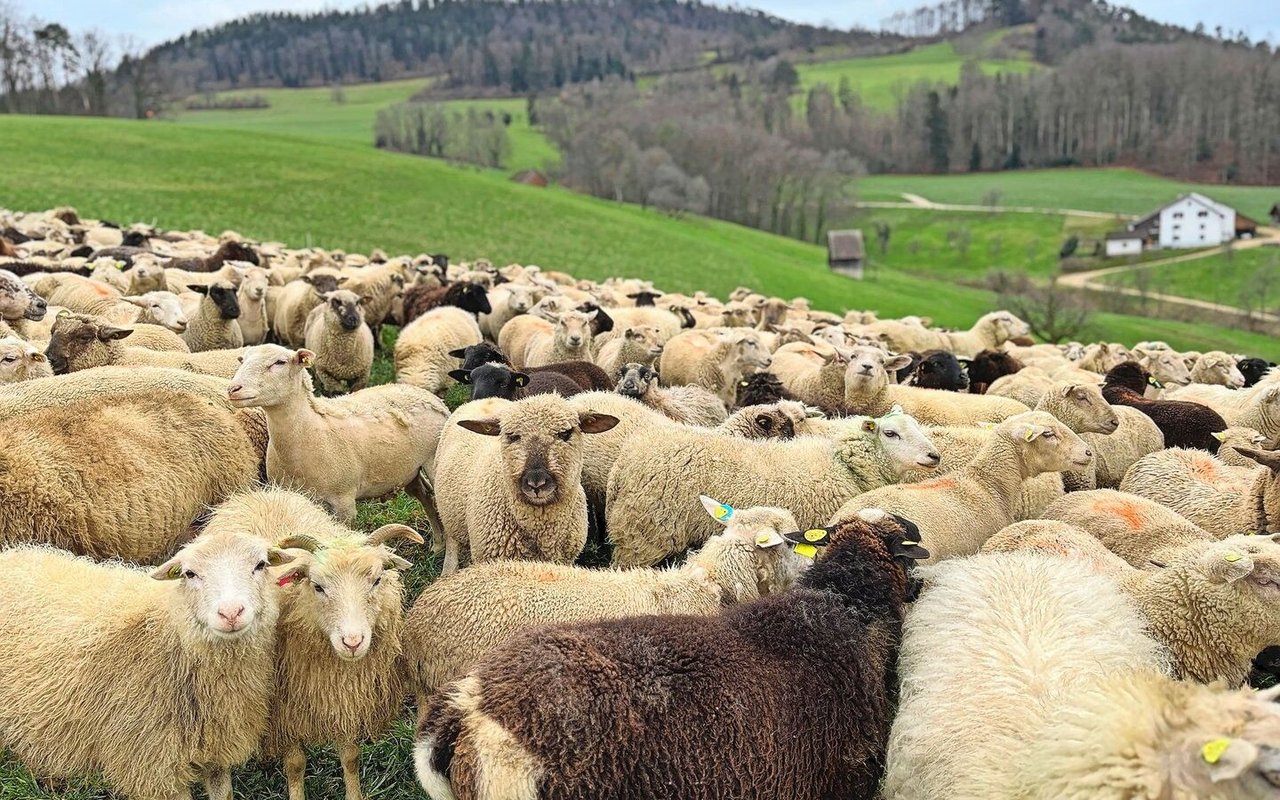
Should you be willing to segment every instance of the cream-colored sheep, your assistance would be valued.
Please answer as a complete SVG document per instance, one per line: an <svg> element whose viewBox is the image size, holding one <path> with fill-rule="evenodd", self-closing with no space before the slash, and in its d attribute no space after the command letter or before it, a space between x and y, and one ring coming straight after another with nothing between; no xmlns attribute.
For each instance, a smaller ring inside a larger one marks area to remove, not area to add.
<svg viewBox="0 0 1280 800"><path fill-rule="evenodd" d="M1220 385L1238 389L1244 386L1245 378L1238 368L1236 360L1228 353L1221 351L1210 351L1200 355L1190 373L1190 380L1194 383L1210 385Z"/></svg>
<svg viewBox="0 0 1280 800"><path fill-rule="evenodd" d="M115 323L124 325L145 324L157 325L179 334L184 332L188 325L188 317L179 296L166 291L154 291L143 294L123 297L123 301L136 307L132 313L108 313L105 318ZM182 349L190 351L184 340Z"/></svg>
<svg viewBox="0 0 1280 800"><path fill-rule="evenodd" d="M1280 454L1238 446L1237 453L1256 461L1254 468L1228 466L1214 456L1198 449L1170 448L1153 453L1137 461L1125 476L1120 485L1120 490L1161 503L1219 539L1235 533L1262 533L1280 528Z"/></svg>
<svg viewBox="0 0 1280 800"><path fill-rule="evenodd" d="M724 605L747 601L788 589L810 561L783 544L781 534L799 529L792 514L784 509L761 507L733 510L707 499L704 503L726 530L712 537L681 566L660 570L644 567L621 570L599 570L542 562L494 561L476 565L432 584L419 596L406 619L406 650L419 703L440 686L466 673L484 654L519 632L541 624L598 620L645 614L717 614Z"/></svg>
<svg viewBox="0 0 1280 800"><path fill-rule="evenodd" d="M850 359L842 352L833 348L820 348L813 345L799 344L788 344L779 348L774 354L770 369L779 379L793 396L805 403L828 409L840 408L844 402L845 376Z"/></svg>
<svg viewBox="0 0 1280 800"><path fill-rule="evenodd" d="M8 645L0 650L0 742L38 775L60 778L100 775L112 788L131 798L186 798L191 784L203 779L210 800L232 800L229 768L245 762L256 750L267 721L275 668L274 649L278 601L266 567L286 563L291 556L241 532L206 533L150 573L119 564L98 564L52 548L15 548L0 553L0 635Z"/></svg>
<svg viewBox="0 0 1280 800"><path fill-rule="evenodd" d="M1099 449L1104 447L1113 452L1127 447L1128 443L1121 443L1112 447L1110 437L1119 431L1121 423L1117 408L1110 406L1103 397L1099 388L1092 384L1058 383L1042 395L1034 410L1048 412L1061 420L1075 433L1081 436L1093 454L1090 465L1082 470L1071 470L1063 474L1064 487L1068 491L1096 489L1097 461Z"/></svg>
<svg viewBox="0 0 1280 800"><path fill-rule="evenodd" d="M44 353L30 343L15 336L0 337L0 384L8 384L52 376L53 372Z"/></svg>
<svg viewBox="0 0 1280 800"><path fill-rule="evenodd" d="M528 337L523 351L505 351L517 369L542 366L559 362L579 360L591 361L592 336L591 323L599 312L570 310L557 315L553 324L530 317L531 323L541 323L534 326Z"/></svg>
<svg viewBox="0 0 1280 800"><path fill-rule="evenodd" d="M598 336L598 344L602 345L621 331L631 327L656 327L661 333L661 340L663 344L678 335L687 327L692 327L692 320L687 320L675 311L662 307L647 306L643 307L625 308L609 307L605 309L609 317L614 320L614 330Z"/></svg>
<svg viewBox="0 0 1280 800"><path fill-rule="evenodd" d="M1029 325L1008 311L1001 310L989 313L979 318L969 330L956 332L934 331L924 325L922 320L883 320L866 325L865 330L870 336L887 345L891 349L898 352L914 351L921 352L932 349L943 349L964 357L972 358L985 349L996 349L1012 338L1030 334Z"/></svg>
<svg viewBox="0 0 1280 800"><path fill-rule="evenodd" d="M624 329L621 335L603 344L599 349L595 357L595 363L612 378L618 377L623 366L634 363L649 367L653 366L663 351L662 330L652 326L638 326Z"/></svg>
<svg viewBox="0 0 1280 800"><path fill-rule="evenodd" d="M665 385L674 386L685 384L699 386L715 394L727 406L734 405L736 386L743 376L770 367L771 357L767 347L763 345L758 331L737 328L712 329L687 331L674 337L665 344L659 363L659 372Z"/></svg>
<svg viewBox="0 0 1280 800"><path fill-rule="evenodd" d="M270 331L270 317L268 311L268 291L270 287L269 271L261 267L250 267L245 271L237 292L240 314L237 320L241 331L244 344L250 346L264 343Z"/></svg>
<svg viewBox="0 0 1280 800"><path fill-rule="evenodd" d="M511 402L494 398L467 403L459 407L448 420L440 437L434 476L446 547L444 574L456 571L465 545L474 563L503 558L571 563L583 550L587 533L587 504L581 484L583 437L610 430L618 419L594 412L578 412L557 394L542 394Z"/></svg>
<svg viewBox="0 0 1280 800"><path fill-rule="evenodd" d="M1257 462L1240 454L1235 448L1242 447L1263 450L1270 450L1275 449L1275 442L1256 430L1245 427L1231 427L1221 431L1210 434L1221 443L1217 455L1218 459L1229 466L1253 468L1257 466Z"/></svg>
<svg viewBox="0 0 1280 800"><path fill-rule="evenodd" d="M194 285L188 288L200 295L195 303L187 305L188 324L182 335L192 353L214 350L236 349L244 346L244 338L238 322L240 312L236 286L229 281L220 280L205 286Z"/></svg>
<svg viewBox="0 0 1280 800"><path fill-rule="evenodd" d="M1169 553L1188 544L1210 541L1212 537L1205 531L1167 507L1146 498L1110 489L1069 493L1054 503L1041 514L1044 519L1068 522L1098 538L1107 548L1135 567L1141 569L1149 568L1152 561L1167 558Z"/></svg>
<svg viewBox="0 0 1280 800"><path fill-rule="evenodd" d="M633 398L674 421L692 425L715 426L724 422L728 414L725 404L714 394L696 385L660 386L659 374L649 367L634 363L625 365L619 375L616 390L619 394Z"/></svg>
<svg viewBox="0 0 1280 800"><path fill-rule="evenodd" d="M831 518L831 525L848 519L864 508L878 508L910 518L920 527L922 540L928 543L931 562L976 553L988 537L1014 522L1024 481L1043 473L1060 472L1089 464L1091 454L1086 444L1058 419L1045 412L1036 411L1016 416L999 424L973 460L959 472L920 483L883 486L849 499Z"/></svg>
<svg viewBox="0 0 1280 800"><path fill-rule="evenodd" d="M645 441L658 429L678 425L672 419L632 398L613 392L594 391L581 393L568 399L570 406L579 413L602 413L613 417L619 421L612 429L583 439L583 464L581 481L590 507L603 512L609 475L621 451L633 437L641 437L638 441Z"/></svg>
<svg viewBox="0 0 1280 800"><path fill-rule="evenodd" d="M55 372L74 372L102 366L143 366L179 369L227 378L235 373L244 349L216 350L197 353L178 351L159 351L144 347L130 347L123 341L137 335L136 329L118 327L85 315L65 313L57 317L46 353ZM146 330L147 339L168 338L175 334L157 326L137 326Z"/></svg>
<svg viewBox="0 0 1280 800"><path fill-rule="evenodd" d="M714 524L698 511L697 496L705 493L732 505L766 504L790 507L802 526L820 526L851 496L899 480L908 470L933 467L941 460L930 440L915 420L897 410L879 419L859 418L848 420L837 439L806 435L789 441L753 441L690 428L653 429L640 447L621 446L609 477L606 504L609 536L614 544L613 563L617 566L649 566L702 541L714 532Z"/></svg>
<svg viewBox="0 0 1280 800"><path fill-rule="evenodd" d="M859 346L851 350L845 376L845 389L843 408L850 413L880 415L897 404L923 424L938 425L971 425L981 422L998 422L1029 410L1025 405L1006 398L895 385L890 383L889 372L903 365L902 356L894 357L875 347Z"/></svg>
<svg viewBox="0 0 1280 800"><path fill-rule="evenodd" d="M1170 680L1168 658L1157 641L1146 633L1144 618L1111 578L1091 573L1086 565L1039 553L997 553L949 562L929 571L926 589L906 618L898 669L903 684L899 707L890 734L884 790L885 800L919 800L923 798L1020 798L1024 800L1220 800L1267 797L1274 793L1272 751L1280 747L1280 713L1271 696Z"/></svg>
<svg viewBox="0 0 1280 800"><path fill-rule="evenodd" d="M305 340L307 349L315 353L314 364L315 373L321 389L328 393L335 393L361 390L367 385L374 356L374 337L365 321L363 311L364 302L359 294L343 289L325 294L323 304L314 308L308 317Z"/></svg>
<svg viewBox="0 0 1280 800"><path fill-rule="evenodd" d="M267 477L278 484L311 492L340 520L348 522L356 517L356 499L381 496L402 487L423 505L434 525L435 503L429 486L430 470L447 410L438 398L415 387L398 384L378 386L336 398L316 398L307 369L315 355L307 350L292 351L277 345L262 345L247 349L227 391L231 404L239 408L258 407L265 409L269 436L266 463Z"/></svg>
<svg viewBox="0 0 1280 800"><path fill-rule="evenodd" d="M487 294L493 312L486 314L479 314L478 324L487 338L496 342L503 326L512 318L527 313L532 306L546 294L547 290L539 286L514 283L508 283L497 286Z"/></svg>
<svg viewBox="0 0 1280 800"><path fill-rule="evenodd" d="M271 327L280 343L290 347L302 347L305 342L306 321L312 309L324 302L321 294L335 290L350 279L330 267L322 267L310 271L282 287L275 300L275 307Z"/></svg>
<svg viewBox="0 0 1280 800"><path fill-rule="evenodd" d="M1057 381L1042 369L1034 366L1027 366L1016 373L999 377L989 385L985 394L991 396L1005 397L1022 403L1033 409L1045 391L1049 390Z"/></svg>
<svg viewBox="0 0 1280 800"><path fill-rule="evenodd" d="M466 311L452 306L435 308L422 315L401 330L395 345L394 353L397 381L438 393L457 383L448 373L456 366L456 359L448 353L482 342L483 338L474 316Z"/></svg>

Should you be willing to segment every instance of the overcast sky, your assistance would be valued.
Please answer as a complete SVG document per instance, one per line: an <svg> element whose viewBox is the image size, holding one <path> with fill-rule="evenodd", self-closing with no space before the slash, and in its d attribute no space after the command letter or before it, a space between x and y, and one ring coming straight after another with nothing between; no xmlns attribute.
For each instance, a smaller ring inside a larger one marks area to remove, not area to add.
<svg viewBox="0 0 1280 800"><path fill-rule="evenodd" d="M130 34L151 45L198 28L230 20L256 11L277 10L313 11L325 8L358 6L365 3L338 0L72 0L6 0L21 9L47 20L59 21L76 31L97 26L113 35ZM1201 21L1211 30L1218 25L1233 31L1243 28L1252 39L1266 39L1275 42L1280 34L1276 0L1130 0L1129 5L1151 18L1190 27ZM824 23L843 28L855 26L877 28L881 20L898 11L922 6L921 0L758 0L735 5L761 8L784 18L813 23Z"/></svg>

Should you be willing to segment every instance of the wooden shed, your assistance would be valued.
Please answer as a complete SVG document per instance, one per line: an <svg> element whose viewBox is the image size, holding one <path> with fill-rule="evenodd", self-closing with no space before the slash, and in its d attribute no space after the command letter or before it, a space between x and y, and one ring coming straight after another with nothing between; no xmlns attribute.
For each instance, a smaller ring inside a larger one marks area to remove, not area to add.
<svg viewBox="0 0 1280 800"><path fill-rule="evenodd" d="M828 263L831 270L858 279L862 279L865 259L865 249L862 230L828 231Z"/></svg>

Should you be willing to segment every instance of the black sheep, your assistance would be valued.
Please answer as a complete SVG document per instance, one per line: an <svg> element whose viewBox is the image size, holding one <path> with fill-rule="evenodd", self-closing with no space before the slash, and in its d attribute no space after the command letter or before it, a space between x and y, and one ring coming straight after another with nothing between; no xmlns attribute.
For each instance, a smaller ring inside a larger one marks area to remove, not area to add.
<svg viewBox="0 0 1280 800"><path fill-rule="evenodd" d="M950 352L938 350L924 352L915 367L914 372L907 383L916 387L940 390L962 392L969 388L969 379L960 360Z"/></svg>
<svg viewBox="0 0 1280 800"><path fill-rule="evenodd" d="M530 376L542 373L557 373L570 379L583 391L612 391L614 383L603 369L588 361L564 361L541 366L525 368L524 373ZM484 364L495 363L511 367L510 361L498 348L487 342L482 343L451 351L449 355L462 361L461 370L473 370Z"/></svg>
<svg viewBox="0 0 1280 800"><path fill-rule="evenodd" d="M403 324L408 324L426 312L441 306L454 306L475 314L492 313L486 290L481 284L469 282L458 282L441 287L430 287L419 284L410 287L405 291L403 299Z"/></svg>
<svg viewBox="0 0 1280 800"><path fill-rule="evenodd" d="M165 264L165 268L177 268L192 272L215 272L222 268L226 261L235 261L246 262L256 265L260 265L260 259L257 253L249 246L235 240L223 242L213 254L205 258L187 258L173 259Z"/></svg>
<svg viewBox="0 0 1280 800"><path fill-rule="evenodd" d="M728 608L720 616L641 616L594 623L546 626L527 631L488 654L468 676L443 688L424 705L415 757L419 778L432 796L479 797L478 788L490 780L502 781L503 797L554 800L673 798L743 800L759 798L869 800L877 795L896 698L895 666L905 605L919 586L911 574L913 560L927 557L913 524L875 509L831 528L787 533L778 538L810 551L829 542L825 552L790 591Z"/></svg>
<svg viewBox="0 0 1280 800"><path fill-rule="evenodd" d="M487 363L470 370L460 369L450 371L449 375L460 383L471 386L470 400L498 397L509 400L516 400L533 395L555 393L567 398L583 391L582 387L566 376L558 372L547 371L530 374L514 371L506 365L495 363Z"/></svg>
<svg viewBox="0 0 1280 800"><path fill-rule="evenodd" d="M1166 447L1198 448L1216 454L1220 442L1211 434L1223 431L1228 427L1223 418L1209 407L1194 402L1146 399L1143 394L1148 385L1153 385L1153 380L1148 372L1136 361L1126 361L1114 367L1106 374L1103 395L1107 402L1113 405L1128 405L1146 414L1163 433Z"/></svg>
<svg viewBox="0 0 1280 800"><path fill-rule="evenodd" d="M595 316L591 320L591 331L593 337L612 331L614 328L614 320L608 315L606 311L597 304L592 302L584 302L577 307L577 310L587 313L595 312Z"/></svg>
<svg viewBox="0 0 1280 800"><path fill-rule="evenodd" d="M968 366L968 375L970 383L970 392L976 394L985 394L988 388L995 380L1006 375L1015 374L1023 368L1022 364L1010 354L996 350L987 349L980 352L971 360Z"/></svg>
<svg viewBox="0 0 1280 800"><path fill-rule="evenodd" d="M784 400L794 400L795 398L772 372L762 371L744 377L739 383L736 391L735 406L739 408L755 405L768 405Z"/></svg>
<svg viewBox="0 0 1280 800"><path fill-rule="evenodd" d="M1251 387L1257 384L1271 368L1277 365L1273 362L1268 362L1264 359L1253 357L1247 357L1237 362L1237 366L1245 378L1245 387Z"/></svg>

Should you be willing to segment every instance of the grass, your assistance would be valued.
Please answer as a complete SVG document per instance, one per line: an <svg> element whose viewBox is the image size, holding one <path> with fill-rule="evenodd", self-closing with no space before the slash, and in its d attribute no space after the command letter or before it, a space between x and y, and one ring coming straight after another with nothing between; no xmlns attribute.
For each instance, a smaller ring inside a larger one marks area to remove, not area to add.
<svg viewBox="0 0 1280 800"><path fill-rule="evenodd" d="M269 108L228 111L179 111L175 120L182 125L323 138L335 144L345 144L367 148L373 145L374 122L379 109L404 101L430 84L431 79L419 78L372 84L363 84L343 87L344 103L334 102L332 89L325 87L294 89L258 89L218 93L219 98L261 95L271 104ZM465 114L469 108L511 114L512 122L508 129L512 150L504 170L510 172L530 168L544 168L559 158L556 150L541 133L529 125L525 99L453 100L443 102L452 111Z"/></svg>
<svg viewBox="0 0 1280 800"><path fill-rule="evenodd" d="M1174 180L1127 168L1067 168L1050 170L1028 170L948 175L875 175L860 179L855 190L859 200L900 201L904 192L917 194L935 202L961 204L983 204L985 195L994 190L1000 193L999 205L1076 209L1132 215L1144 214L1188 191L1197 191L1232 206L1261 223L1266 223L1270 206L1280 200L1280 188L1196 184Z"/></svg>
<svg viewBox="0 0 1280 800"><path fill-rule="evenodd" d="M1200 259L1166 266L1157 266L1148 270L1147 288L1153 292L1203 300L1229 306L1274 312L1280 304L1280 247L1263 247L1233 252L1230 256L1217 254ZM1139 289L1136 271L1105 276L1103 283ZM1269 286L1259 282L1259 273L1270 276Z"/></svg>
<svg viewBox="0 0 1280 800"><path fill-rule="evenodd" d="M951 42L943 42L892 55L843 59L796 65L800 78L800 88L804 93L817 84L826 83L834 92L845 78L867 106L879 110L891 110L896 106L902 93L913 84L923 80L952 86L958 83L963 65L970 59L957 51ZM977 59L980 69L989 74L1008 72L1026 73L1036 67L1031 61L1007 59Z"/></svg>

